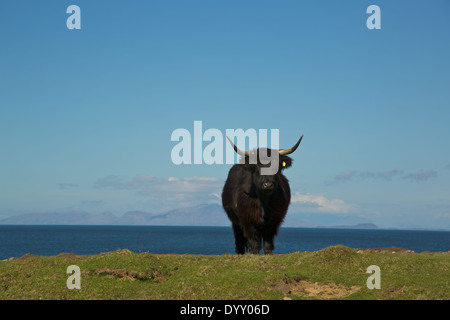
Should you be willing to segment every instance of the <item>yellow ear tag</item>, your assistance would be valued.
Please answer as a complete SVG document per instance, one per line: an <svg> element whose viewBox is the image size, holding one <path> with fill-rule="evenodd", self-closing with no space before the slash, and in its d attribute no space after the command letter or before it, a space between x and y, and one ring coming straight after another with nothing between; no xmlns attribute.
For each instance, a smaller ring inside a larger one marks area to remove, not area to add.
<svg viewBox="0 0 450 320"><path fill-rule="evenodd" d="M282 163L283 168L284 167L286 166L286 162L284 160Z"/></svg>

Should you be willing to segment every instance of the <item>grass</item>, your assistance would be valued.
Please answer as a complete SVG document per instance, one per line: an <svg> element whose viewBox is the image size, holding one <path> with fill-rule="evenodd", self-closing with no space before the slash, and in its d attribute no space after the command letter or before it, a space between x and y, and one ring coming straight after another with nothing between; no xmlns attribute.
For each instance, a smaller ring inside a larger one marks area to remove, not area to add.
<svg viewBox="0 0 450 320"><path fill-rule="evenodd" d="M80 256L73 254L62 254L52 257L26 255L22 257L0 262L0 299L108 299L163 299L167 300L236 299L248 300L283 299L426 299L439 299L448 300L450 296L450 253L417 253L391 248L380 250L357 250L342 246L334 246L313 252L301 252L279 255L221 255L217 256L197 255L161 255L145 253L135 253L125 249L89 256ZM78 265L81 270L81 289L68 290L66 283L69 276L66 272L69 265ZM369 275L366 271L369 265L378 265L381 271L381 289L368 290L366 283Z"/></svg>

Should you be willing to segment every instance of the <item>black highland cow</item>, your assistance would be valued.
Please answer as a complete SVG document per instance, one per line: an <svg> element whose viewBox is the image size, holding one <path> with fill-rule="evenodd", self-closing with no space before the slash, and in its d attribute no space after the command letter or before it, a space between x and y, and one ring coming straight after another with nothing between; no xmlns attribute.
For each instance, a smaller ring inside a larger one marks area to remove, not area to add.
<svg viewBox="0 0 450 320"><path fill-rule="evenodd" d="M274 238L287 213L291 195L288 181L281 171L291 166L293 160L286 155L295 152L303 137L303 135L291 149L275 150L261 148L251 152L238 149L229 138L228 139L236 152L243 157L240 164L235 164L230 170L222 192L222 204L232 224L235 240L236 254L243 254L247 251L253 254L259 254L262 241L264 254L271 254L274 249ZM278 156L278 164L276 173L271 175L261 175L261 169L269 166L267 159L273 159L271 156L273 152L279 153L273 157ZM251 161L251 156L257 156L257 161Z"/></svg>

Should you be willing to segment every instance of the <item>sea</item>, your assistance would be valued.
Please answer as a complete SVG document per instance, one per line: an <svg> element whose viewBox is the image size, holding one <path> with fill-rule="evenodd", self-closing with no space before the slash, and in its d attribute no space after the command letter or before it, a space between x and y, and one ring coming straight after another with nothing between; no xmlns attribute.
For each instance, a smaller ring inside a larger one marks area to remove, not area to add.
<svg viewBox="0 0 450 320"><path fill-rule="evenodd" d="M54 256L61 253L94 254L122 249L128 249L136 253L147 252L157 254L192 254L211 255L234 254L234 239L231 227L156 226L138 226L48 225L0 225L0 260L31 254L45 256ZM344 229L322 228L281 228L278 235L275 239L275 247L274 254L282 254L300 251L316 251L330 246L341 245L353 248L366 248L397 247L420 252L426 251L433 252L446 252L450 250L450 231L387 230L375 229Z"/></svg>

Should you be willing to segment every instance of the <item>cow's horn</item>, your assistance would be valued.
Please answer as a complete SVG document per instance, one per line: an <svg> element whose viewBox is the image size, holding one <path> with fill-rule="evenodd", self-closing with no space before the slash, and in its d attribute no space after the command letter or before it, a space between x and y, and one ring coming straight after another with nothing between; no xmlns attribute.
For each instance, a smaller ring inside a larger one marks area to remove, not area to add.
<svg viewBox="0 0 450 320"><path fill-rule="evenodd" d="M287 155L293 153L297 148L301 142L303 137L303 134L298 141L292 148L288 149L281 149L278 151L280 155Z"/></svg>
<svg viewBox="0 0 450 320"><path fill-rule="evenodd" d="M243 151L241 150L236 146L234 144L228 136L227 137L228 141L230 142L235 151L236 152L240 155L243 156L247 156L248 158L249 154L249 151Z"/></svg>

